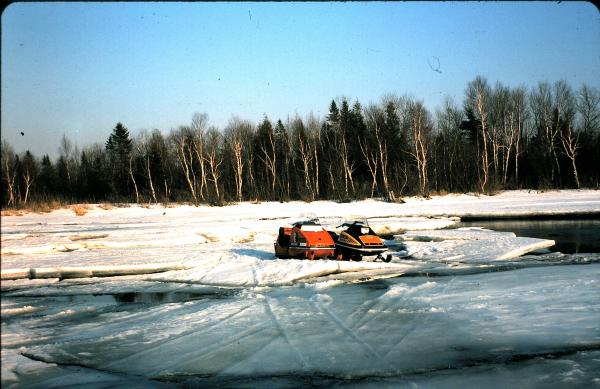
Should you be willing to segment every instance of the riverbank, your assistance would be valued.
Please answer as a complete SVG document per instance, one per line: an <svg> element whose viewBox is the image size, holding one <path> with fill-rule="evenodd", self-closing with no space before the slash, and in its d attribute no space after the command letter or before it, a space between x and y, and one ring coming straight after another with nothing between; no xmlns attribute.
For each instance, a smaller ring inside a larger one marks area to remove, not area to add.
<svg viewBox="0 0 600 389"><path fill-rule="evenodd" d="M179 204L175 203L163 204L92 204L58 205L53 208L12 210L2 210L2 221L16 217L20 220L61 217L70 218L74 217L83 218L94 215L139 216L168 215L175 218L178 214L192 216L196 214L217 213L225 216L229 215L256 216L267 218L280 218L291 217L299 213L312 213L320 217L340 216L361 213L368 217L459 217L463 220L475 220L525 218L600 218L600 190L583 189L581 190L551 190L547 191L525 190L503 191L493 195L485 195L473 193L440 195L427 198L416 196L403 198L403 203L386 202L378 199L360 200L342 203L326 200L310 202L295 201L285 202L241 202L220 206Z"/></svg>

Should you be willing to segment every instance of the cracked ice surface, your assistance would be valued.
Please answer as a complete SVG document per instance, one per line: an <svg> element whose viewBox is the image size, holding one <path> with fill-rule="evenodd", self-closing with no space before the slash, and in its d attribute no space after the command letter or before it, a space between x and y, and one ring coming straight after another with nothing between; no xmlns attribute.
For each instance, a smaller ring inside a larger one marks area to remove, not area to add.
<svg viewBox="0 0 600 389"><path fill-rule="evenodd" d="M380 280L365 284L309 285L298 287L235 290L162 284L161 289L198 294L196 298L184 302L119 304L97 288L94 295L82 295L69 299L64 294L83 291L73 280L62 286L48 286L41 301L21 295L20 304L24 306L36 306L39 310L22 312L19 323L28 334L14 339L11 347L21 346L20 353L32 360L63 365L75 365L110 373L179 382L235 382L249 377L326 376L347 380L368 377L391 384L401 382L458 382L459 376L486 369L505 371L518 372L524 367L511 361L540 359L541 364L554 364L544 359L545 355L564 355L562 369L541 369L540 383L591 384L598 378L600 339L600 264L529 268L506 272L433 278L415 277ZM121 288L149 293L153 282L122 282ZM3 333L20 332L14 318L3 322ZM114 291L116 286L112 280L106 285L104 292Z"/></svg>
<svg viewBox="0 0 600 389"><path fill-rule="evenodd" d="M582 212L598 210L598 191L534 193L515 192L492 197L459 195L429 200L407 199L407 204L391 204L372 200L343 204L329 202L240 204L229 207L117 208L110 211L95 209L78 218L70 211L2 218L2 385L42 387L89 384L99 386L158 386L174 383L192 386L330 386L336 384L386 386L412 385L439 386L517 386L566 385L591 386L599 384L600 258L598 254L519 256L549 245L553 242L478 229L434 230L455 225L457 215L498 208L505 212ZM319 216L325 227L333 229L352 214L367 216L376 231L398 237L408 256L396 256L392 263L283 260L274 259L273 244L279 227L310 214Z"/></svg>

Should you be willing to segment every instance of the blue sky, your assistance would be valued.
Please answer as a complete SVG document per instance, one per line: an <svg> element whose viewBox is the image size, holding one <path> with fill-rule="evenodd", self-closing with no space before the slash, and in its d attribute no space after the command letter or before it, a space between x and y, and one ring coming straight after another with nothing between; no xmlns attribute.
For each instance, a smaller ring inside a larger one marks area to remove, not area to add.
<svg viewBox="0 0 600 389"><path fill-rule="evenodd" d="M207 112L211 123L222 129L233 114L257 123L265 113L273 120L297 113L302 116L312 111L323 118L332 98L343 96L366 103L377 102L384 93L408 94L422 100L432 112L448 95L461 104L466 84L477 75L512 86L533 86L539 81L564 79L577 89L583 82L600 88L600 13L592 4L583 2L468 2L228 3L13 3L2 13L1 116L2 136L19 152L29 149L39 156L45 153L55 156L63 132L80 147L95 142L104 142L118 121L123 122L134 136L140 130L158 128L167 134L171 128L190 123L193 112Z"/></svg>

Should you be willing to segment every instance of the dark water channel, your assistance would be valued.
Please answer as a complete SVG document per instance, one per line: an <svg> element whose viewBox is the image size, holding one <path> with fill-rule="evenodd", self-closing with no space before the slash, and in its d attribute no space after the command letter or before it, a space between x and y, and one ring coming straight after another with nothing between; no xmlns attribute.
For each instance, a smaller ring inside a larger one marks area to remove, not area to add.
<svg viewBox="0 0 600 389"><path fill-rule="evenodd" d="M510 220L491 220L471 221L461 222L459 227L471 227L478 226L493 230L513 232L518 236L523 237L529 237L554 240L557 243L550 250L562 252L566 254L581 253L596 253L600 252L600 219L562 220Z"/></svg>

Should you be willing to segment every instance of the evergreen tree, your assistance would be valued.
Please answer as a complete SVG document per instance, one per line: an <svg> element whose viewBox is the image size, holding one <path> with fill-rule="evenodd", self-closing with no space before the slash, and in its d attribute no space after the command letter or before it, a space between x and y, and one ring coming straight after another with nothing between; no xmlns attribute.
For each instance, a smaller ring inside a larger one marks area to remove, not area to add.
<svg viewBox="0 0 600 389"><path fill-rule="evenodd" d="M330 106L329 112L330 112L326 119L328 123L328 124L333 125L333 124L338 122L339 120L339 111L337 105L334 100L332 100Z"/></svg>
<svg viewBox="0 0 600 389"><path fill-rule="evenodd" d="M110 178L108 172L108 167L107 156L104 148L102 148L100 144L97 144L87 150L89 165L88 177L87 178L89 187L91 190L90 194L95 201L107 200L110 194L111 187L110 186Z"/></svg>
<svg viewBox="0 0 600 389"><path fill-rule="evenodd" d="M132 148L132 143L127 129L120 121L113 130L107 141L105 146L107 153L110 171L111 183L113 194L117 196L125 196L128 194L129 182L129 165Z"/></svg>
<svg viewBox="0 0 600 389"><path fill-rule="evenodd" d="M351 116L348 103L346 99L345 98L342 102L339 113L339 118L340 130L344 135L348 141L348 133L349 127L351 123Z"/></svg>
<svg viewBox="0 0 600 389"><path fill-rule="evenodd" d="M39 194L44 198L48 199L56 195L56 184L57 178L56 171L47 153L42 158L40 171L37 189Z"/></svg>
<svg viewBox="0 0 600 389"><path fill-rule="evenodd" d="M473 145L477 145L480 140L482 136L481 127L481 122L475 115L473 109L469 107L464 108L466 119L461 122L460 128L467 140Z"/></svg>
<svg viewBox="0 0 600 389"><path fill-rule="evenodd" d="M329 113L321 128L320 138L322 142L321 153L321 157L319 160L319 169L322 173L320 176L320 183L321 190L320 194L325 198L332 198L337 179L342 174L341 171L339 160L336 156L339 150L337 150L337 142L336 138L339 130L339 110L334 100L332 100L329 109Z"/></svg>
<svg viewBox="0 0 600 389"><path fill-rule="evenodd" d="M281 120L279 119L276 124L274 132L276 151L276 161L280 167L278 171L278 177L280 185L280 190L279 197L289 199L290 192L289 194L290 181L292 178L290 175L290 162L293 157L288 154L289 135Z"/></svg>
<svg viewBox="0 0 600 389"><path fill-rule="evenodd" d="M392 153L391 155L400 155L401 148L406 147L407 139L406 134L401 131L400 120L397 114L395 104L390 100L385 106L385 124L382 130L382 136L388 141L388 147Z"/></svg>
<svg viewBox="0 0 600 389"><path fill-rule="evenodd" d="M356 167L356 176L359 181L368 180L368 169L361 150L359 140L364 139L367 133L366 125L364 119L360 102L356 100L350 112L350 119L347 132L348 132L347 136L350 158L354 163Z"/></svg>
<svg viewBox="0 0 600 389"><path fill-rule="evenodd" d="M165 189L171 185L167 183L168 179L168 152L165 140L161 132L157 129L152 131L149 148L151 172L158 198L160 192L166 197Z"/></svg>
<svg viewBox="0 0 600 389"><path fill-rule="evenodd" d="M56 164L57 178L57 193L62 197L67 198L71 201L71 188L68 170L67 161L65 157L62 154L58 159Z"/></svg>
<svg viewBox="0 0 600 389"><path fill-rule="evenodd" d="M89 200L94 198L94 188L90 186L89 180L91 167L86 154L85 149L81 153L80 162L80 166L78 180L78 197L81 199Z"/></svg>

